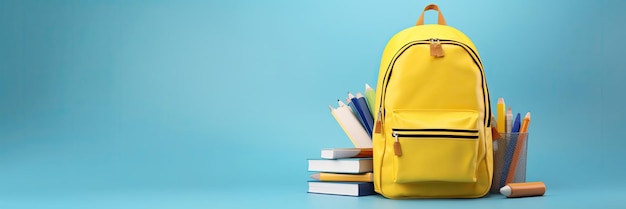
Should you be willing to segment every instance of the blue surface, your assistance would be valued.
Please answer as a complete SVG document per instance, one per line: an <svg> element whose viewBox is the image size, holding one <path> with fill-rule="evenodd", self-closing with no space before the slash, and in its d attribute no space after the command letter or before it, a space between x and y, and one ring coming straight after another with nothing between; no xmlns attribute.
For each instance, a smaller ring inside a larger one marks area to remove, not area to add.
<svg viewBox="0 0 626 209"><path fill-rule="evenodd" d="M374 86L383 47L393 34L412 25L427 2L403 1L279 1L112 1L0 1L0 208L204 208L217 206L248 208L262 206L278 208L363 208L467 207L554 208L558 206L577 208L616 208L626 193L622 191L626 140L619 138L626 113L622 90L626 89L624 59L626 28L620 26L626 19L623 1L483 1L479 2L437 1L449 24L466 33L476 44L485 65L492 101L503 96L515 112L532 111L529 141L527 181L544 181L549 188L545 197L504 200L501 195L475 200L425 200L393 201L378 196L358 198L306 194L306 159L318 156L321 148L351 146L350 142L330 114L327 106L349 92L362 92L366 82ZM435 13L427 13L427 22L435 22Z"/></svg>

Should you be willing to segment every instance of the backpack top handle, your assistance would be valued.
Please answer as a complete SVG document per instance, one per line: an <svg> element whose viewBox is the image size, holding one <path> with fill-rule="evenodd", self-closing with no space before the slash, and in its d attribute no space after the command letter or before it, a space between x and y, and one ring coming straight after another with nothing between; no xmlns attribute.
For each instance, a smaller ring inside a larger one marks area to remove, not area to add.
<svg viewBox="0 0 626 209"><path fill-rule="evenodd" d="M438 12L438 24L441 25L446 25L446 22L442 13L439 8L436 4L430 4L425 7L418 20L417 21L416 25L424 25L424 13L429 10L434 10Z"/></svg>

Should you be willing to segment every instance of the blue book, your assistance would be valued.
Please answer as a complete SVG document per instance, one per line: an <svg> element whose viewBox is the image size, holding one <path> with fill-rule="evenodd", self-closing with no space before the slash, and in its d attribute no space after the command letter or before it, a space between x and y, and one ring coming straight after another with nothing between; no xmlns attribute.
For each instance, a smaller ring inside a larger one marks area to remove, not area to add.
<svg viewBox="0 0 626 209"><path fill-rule="evenodd" d="M308 181L309 187L308 192L310 193L327 194L336 195L355 196L359 196L372 195L376 194L373 183L371 182L338 182L316 181Z"/></svg>
<svg viewBox="0 0 626 209"><path fill-rule="evenodd" d="M367 132L370 137L372 136L372 132L374 125L374 121L371 113L367 104L367 102L365 98L361 93L357 93L356 97L351 98L352 102L355 107L356 110L357 108L358 116L360 117L364 124L364 126Z"/></svg>

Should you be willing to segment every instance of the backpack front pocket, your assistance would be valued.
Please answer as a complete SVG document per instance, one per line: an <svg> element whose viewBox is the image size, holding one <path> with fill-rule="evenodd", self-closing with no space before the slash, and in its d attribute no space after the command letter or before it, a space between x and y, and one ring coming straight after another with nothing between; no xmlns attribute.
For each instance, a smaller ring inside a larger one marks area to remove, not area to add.
<svg viewBox="0 0 626 209"><path fill-rule="evenodd" d="M391 131L390 137L394 147L394 163L395 183L408 183L433 181L456 182L476 182L476 172L478 144L480 134L478 128L478 113L474 111L423 110L403 110L394 112L392 118L394 126Z"/></svg>

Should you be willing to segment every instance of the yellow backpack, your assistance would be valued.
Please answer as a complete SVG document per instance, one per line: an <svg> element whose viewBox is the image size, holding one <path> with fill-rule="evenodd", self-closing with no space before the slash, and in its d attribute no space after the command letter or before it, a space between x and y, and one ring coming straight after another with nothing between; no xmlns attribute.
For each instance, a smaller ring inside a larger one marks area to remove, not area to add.
<svg viewBox="0 0 626 209"><path fill-rule="evenodd" d="M471 198L482 197L489 191L492 180L493 167L490 100L482 63L475 47L469 38L457 29L446 25L445 20L437 5L431 4L424 9L415 26L406 29L394 35L388 43L383 54L377 83L375 112L377 113L373 137L374 181L375 191L388 198ZM438 11L438 24L424 25L424 13L429 10Z"/></svg>

